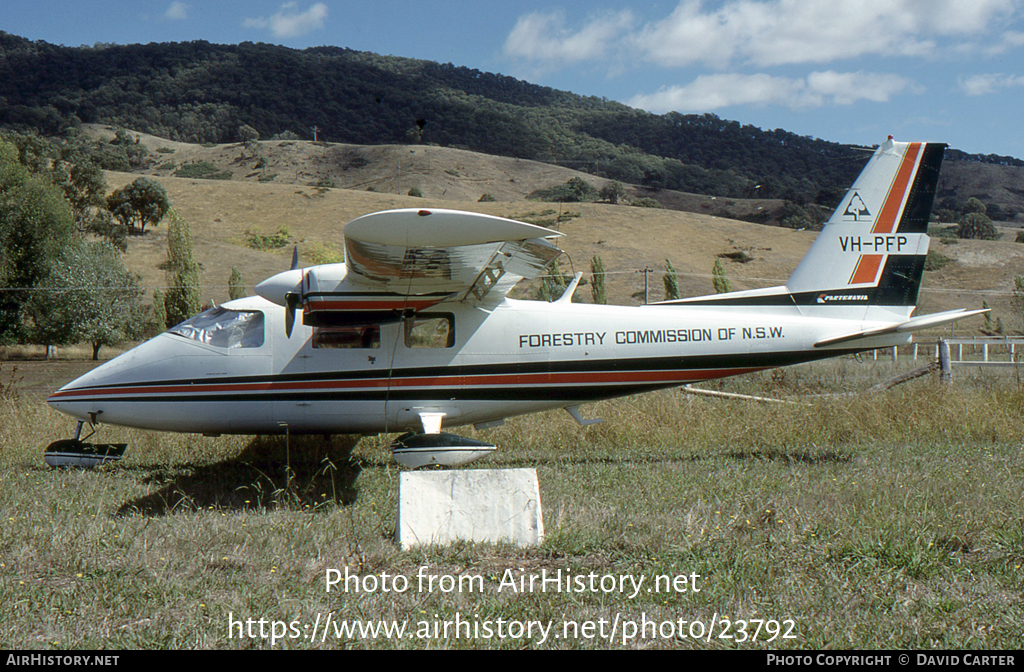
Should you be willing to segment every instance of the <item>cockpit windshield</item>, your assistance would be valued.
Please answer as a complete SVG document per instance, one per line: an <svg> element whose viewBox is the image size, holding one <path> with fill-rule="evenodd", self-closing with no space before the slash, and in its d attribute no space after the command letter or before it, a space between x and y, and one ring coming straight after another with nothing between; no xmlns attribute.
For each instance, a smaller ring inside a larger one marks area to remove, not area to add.
<svg viewBox="0 0 1024 672"><path fill-rule="evenodd" d="M239 311L217 307L205 311L169 330L168 332L216 347L225 348L258 348L264 344L264 314L259 311Z"/></svg>

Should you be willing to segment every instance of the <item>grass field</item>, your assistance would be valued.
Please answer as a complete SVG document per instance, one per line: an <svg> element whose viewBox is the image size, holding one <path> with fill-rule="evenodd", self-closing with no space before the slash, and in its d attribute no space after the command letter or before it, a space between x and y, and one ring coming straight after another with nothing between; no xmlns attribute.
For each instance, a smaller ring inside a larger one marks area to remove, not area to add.
<svg viewBox="0 0 1024 672"><path fill-rule="evenodd" d="M1021 648L1024 644L1024 481L1022 383L1016 374L958 371L953 387L926 377L878 395L817 396L866 388L893 373L893 364L844 360L723 382L717 390L798 397L807 404L789 405L726 401L672 391L587 406L584 414L607 421L582 430L563 412L512 419L502 428L480 433L501 448L479 467L537 467L547 536L537 549L467 544L402 552L394 543L398 473L387 448L389 437L303 441L160 434L106 427L102 440L130 442L129 454L120 464L90 471L48 470L40 453L47 442L68 436L73 424L11 385L0 409L0 648L253 648L356 647L393 648ZM595 574L599 586L571 592L497 590L510 572L515 577ZM407 623L405 637L342 631L341 623ZM362 576L358 590L326 589L327 572ZM644 589L602 589L603 576L643 582ZM658 577L680 577L671 589L647 592ZM434 591L420 589L419 575L435 577ZM466 578L461 588L444 593L442 584Z"/></svg>

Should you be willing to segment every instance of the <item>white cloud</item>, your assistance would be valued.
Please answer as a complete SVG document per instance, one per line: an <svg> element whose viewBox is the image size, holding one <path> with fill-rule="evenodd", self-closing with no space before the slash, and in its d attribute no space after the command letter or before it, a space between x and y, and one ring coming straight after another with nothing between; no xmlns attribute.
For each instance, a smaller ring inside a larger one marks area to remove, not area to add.
<svg viewBox="0 0 1024 672"><path fill-rule="evenodd" d="M1002 39L997 43L989 46L986 50L986 53L991 56L1000 55L1010 50L1024 46L1024 32L1012 31L1007 31L1002 35Z"/></svg>
<svg viewBox="0 0 1024 672"><path fill-rule="evenodd" d="M564 13L559 11L530 13L519 18L504 45L504 53L510 56L532 60L566 61L575 62L603 57L608 49L620 36L631 28L634 22L631 11L625 10L620 12L593 17L581 30L573 32L566 28Z"/></svg>
<svg viewBox="0 0 1024 672"><path fill-rule="evenodd" d="M172 2L166 11L165 10L164 18L174 20L184 20L188 18L188 11L191 6L183 2Z"/></svg>
<svg viewBox="0 0 1024 672"><path fill-rule="evenodd" d="M268 18L263 17L245 20L242 26L252 28L269 28L274 36L280 38L296 37L314 30L321 29L328 14L328 7L323 3L316 3L307 10L302 12L298 12L298 4L294 2L289 2L281 6L279 12Z"/></svg>
<svg viewBox="0 0 1024 672"><path fill-rule="evenodd" d="M629 105L657 113L672 111L685 112L704 112L735 105L780 106L795 110L822 107L828 105L849 105L862 100L885 103L893 96L906 90L919 91L912 81L895 74L854 72L844 73L825 71L811 73L805 78L776 77L765 74L726 74L702 75L689 84L665 88L653 94L639 95L628 101Z"/></svg>
<svg viewBox="0 0 1024 672"><path fill-rule="evenodd" d="M1008 75L991 73L993 74L983 74L959 79L958 84L964 93L971 96L977 96L995 93L997 89L1024 86L1024 76Z"/></svg>
<svg viewBox="0 0 1024 672"><path fill-rule="evenodd" d="M727 0L709 8L700 0L681 0L669 17L635 29L633 16L626 11L591 19L581 30L568 28L562 12L536 12L520 17L505 43L505 54L553 63L601 58L610 51L628 50L640 58L667 67L682 67L700 63L723 69L740 63L762 67L803 63L822 63L868 55L924 56L936 52L942 38L977 35L993 29L995 22L1009 17L1022 0L806 0Z"/></svg>
<svg viewBox="0 0 1024 672"><path fill-rule="evenodd" d="M750 63L760 67L802 63L821 63L867 55L925 56L936 49L936 37L977 33L984 30L996 19L1012 13L1016 0L845 0L731 0L714 11L707 11L700 0L683 0L668 18L647 26L633 37L636 49L650 60L665 66L684 66L696 63L725 67L736 62Z"/></svg>

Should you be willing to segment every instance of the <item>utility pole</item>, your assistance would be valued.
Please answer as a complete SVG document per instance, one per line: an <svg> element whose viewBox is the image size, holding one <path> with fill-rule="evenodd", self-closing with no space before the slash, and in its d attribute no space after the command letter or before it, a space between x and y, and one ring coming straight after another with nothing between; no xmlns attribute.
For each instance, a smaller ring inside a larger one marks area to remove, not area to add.
<svg viewBox="0 0 1024 672"><path fill-rule="evenodd" d="M644 274L644 305L647 305L649 302L649 275L653 270L648 266L643 269L635 271L635 272Z"/></svg>

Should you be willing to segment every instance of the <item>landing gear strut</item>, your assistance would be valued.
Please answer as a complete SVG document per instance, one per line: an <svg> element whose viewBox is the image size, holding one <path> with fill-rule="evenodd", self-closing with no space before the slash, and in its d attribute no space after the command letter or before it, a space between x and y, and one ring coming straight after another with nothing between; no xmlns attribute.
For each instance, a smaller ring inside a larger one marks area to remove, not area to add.
<svg viewBox="0 0 1024 672"><path fill-rule="evenodd" d="M90 421L90 433L82 439L82 432L85 421L79 420L75 429L74 438L55 441L44 450L44 459L49 467L76 467L91 468L101 464L120 460L128 446L124 443L108 444L88 443L84 440L93 436L96 432L96 422Z"/></svg>

